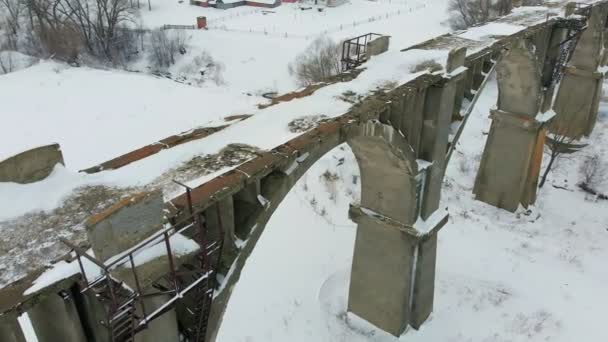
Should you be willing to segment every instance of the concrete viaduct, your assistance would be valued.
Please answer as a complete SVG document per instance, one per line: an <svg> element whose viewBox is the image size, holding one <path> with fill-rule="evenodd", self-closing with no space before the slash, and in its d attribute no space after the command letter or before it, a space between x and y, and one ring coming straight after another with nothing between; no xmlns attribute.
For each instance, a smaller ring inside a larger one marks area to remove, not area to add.
<svg viewBox="0 0 608 342"><path fill-rule="evenodd" d="M513 35L499 37L487 44L447 34L406 49L450 50L444 72L426 73L392 90L368 96L342 116L321 122L318 126L163 204L159 191L136 195L89 219L86 223L90 246L98 259L89 261L82 248L70 245L79 257L70 256L71 263L97 262L107 275L95 284L78 273L31 294L23 294L37 273L0 291L0 340L4 342L25 342L16 316L28 312L39 342L62 341L177 341L178 331L193 341L214 341L232 291L268 220L301 176L325 154L344 142L352 148L361 170L361 203L350 207L349 216L358 224L350 283L348 310L397 337L410 326L418 330L433 310L435 268L438 231L447 223L447 213L439 208L442 181L449 158L462 131L449 141L450 125L455 120L465 120L489 74L496 69L499 96L474 189L477 199L510 211L534 203L546 129L562 132L568 126L568 133L578 136L589 134L595 121L603 76L598 70L603 63L605 21L608 14L608 1L584 7L568 4L567 11L584 16L544 18L515 15L500 19L528 27ZM145 243L165 240L168 254L147 262L135 263L132 252ZM102 301L101 282L109 284L111 297L118 297L126 284L133 292L119 308ZM107 328L124 313L131 315L134 337ZM172 252L177 234L197 243L200 251ZM130 258L132 273L124 270L112 255L121 252L126 265ZM141 293L154 286L159 292L150 297ZM118 314L104 321L108 309ZM221 285L211 277L223 273ZM134 302L143 305L122 312ZM185 274L194 275L194 280L184 281ZM551 120L551 104L557 116ZM246 242L237 247L236 238ZM462 106L466 98L470 107Z"/></svg>

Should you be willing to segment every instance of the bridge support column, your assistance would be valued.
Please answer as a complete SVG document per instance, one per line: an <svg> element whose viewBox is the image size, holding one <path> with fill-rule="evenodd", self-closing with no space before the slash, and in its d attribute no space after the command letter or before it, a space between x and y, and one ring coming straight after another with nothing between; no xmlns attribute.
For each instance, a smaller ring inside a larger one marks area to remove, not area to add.
<svg viewBox="0 0 608 342"><path fill-rule="evenodd" d="M19 323L17 319L17 315L13 312L8 312L0 315L0 341L5 342L26 342L25 338Z"/></svg>
<svg viewBox="0 0 608 342"><path fill-rule="evenodd" d="M604 28L607 9L607 6L593 6L588 22L588 27L582 34L574 51L571 59L566 68L558 90L553 109L557 114L549 128L552 133L566 136L577 139L583 136L588 136L592 131L596 122L604 75L598 71L602 58Z"/></svg>
<svg viewBox="0 0 608 342"><path fill-rule="evenodd" d="M104 305L91 290L81 294L78 289L72 293L74 293L76 307L78 311L83 328L88 342L106 342L111 340L108 328L101 323L107 320L107 318L105 305Z"/></svg>
<svg viewBox="0 0 608 342"><path fill-rule="evenodd" d="M135 342L150 342L173 341L179 341L179 335L176 312L176 309L172 309L157 318L156 318L150 322L147 328L135 335ZM149 297L144 300L146 309L148 314L154 310L158 309L170 299L171 296L161 295L159 296Z"/></svg>
<svg viewBox="0 0 608 342"><path fill-rule="evenodd" d="M410 324L416 328L424 322L432 310L434 284L436 239L430 239L423 244L423 236L432 235L447 222L447 213L437 215L441 220L432 219L424 223L431 227L425 234L413 227L418 219L422 193L419 184L419 172L414 151L402 135L391 126L371 121L361 126L361 133L348 141L358 161L361 170L362 192L360 206L352 206L348 214L358 225L355 243L349 293L348 310L387 332L399 337ZM439 98L446 103L441 112L449 118L452 112L453 98Z"/></svg>
<svg viewBox="0 0 608 342"><path fill-rule="evenodd" d="M487 203L514 212L520 204L526 207L535 201L537 184L540 171L545 134L543 128L544 122L537 120L542 98L540 69L532 48L524 39L514 43L497 64L497 78L499 91L498 102L498 109L491 112L492 123L481 161L473 190L477 199Z"/></svg>
<svg viewBox="0 0 608 342"><path fill-rule="evenodd" d="M447 213L438 213L430 223L433 227L429 231L423 232L366 208L351 206L349 213L350 218L358 224L349 295L349 311L354 313L395 336L400 336L410 324L416 330L426 321L433 309L437 240L437 233L447 222Z"/></svg>
<svg viewBox="0 0 608 342"><path fill-rule="evenodd" d="M220 270L221 274L227 272L239 251L236 246L234 201L232 196L228 196L214 204L205 211L206 224L211 235L209 238L213 240L219 240L220 229L223 230L224 236L224 243L222 249L222 256L217 256L221 258Z"/></svg>
<svg viewBox="0 0 608 342"><path fill-rule="evenodd" d="M439 208L442 182L445 174L446 161L450 127L459 85L464 78L465 70L460 68L464 65L466 54L466 48L461 48L452 51L449 56L446 71L448 76L440 83L435 84L427 89L424 107L424 114L422 134L422 143L419 150L419 158L433 163L426 172L423 193L420 206L420 217L425 220ZM479 63L481 68L484 63Z"/></svg>
<svg viewBox="0 0 608 342"><path fill-rule="evenodd" d="M55 342L59 341L82 342L87 342L75 304L73 296L67 291L63 291L59 293L52 293L42 300L28 312L34 331L39 342Z"/></svg>

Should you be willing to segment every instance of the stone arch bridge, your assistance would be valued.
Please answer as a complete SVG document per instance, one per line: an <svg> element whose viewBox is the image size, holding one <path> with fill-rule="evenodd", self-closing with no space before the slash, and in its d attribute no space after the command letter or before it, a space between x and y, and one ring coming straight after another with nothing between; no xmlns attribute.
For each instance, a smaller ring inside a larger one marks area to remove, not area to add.
<svg viewBox="0 0 608 342"><path fill-rule="evenodd" d="M595 120L603 76L598 70L603 63L604 33L608 8L606 1L589 6L568 5L567 12L583 15L568 17L550 17L544 12L533 15L512 15L499 20L527 27L514 34L497 36L484 43L454 34L444 35L404 50L443 50L450 51L442 72L427 72L406 83L366 97L341 116L320 122L316 127L271 150L263 152L235 168L164 203L159 190L137 194L88 219L86 224L89 245L84 247L65 241L74 252L68 259L79 271L32 293L23 292L33 283L29 279L0 290L0 341L19 342L25 341L16 317L27 311L39 341L177 341L179 333L191 341L213 341L234 285L269 219L296 182L319 158L341 144L348 143L355 154L361 173L361 204L351 205L349 215L358 224L349 292L348 310L397 337L409 326L419 329L433 309L437 233L447 223L447 212L439 208L441 188L446 166L463 128L450 139L450 125L457 119L464 124L490 74L496 69L499 92L496 109L491 112L493 121L474 189L478 199L508 210L534 203L546 129L563 130L566 121L571 135L589 134ZM141 149L86 172L119 167L156 152ZM9 163L24 165L27 155L14 157ZM578 101L564 95L573 91L581 92ZM12 176L0 166L0 179ZM44 173L45 167L36 166L35 174ZM88 246L96 253L94 258L86 252ZM152 256L142 260L143 251ZM245 242L237 246L237 238Z"/></svg>

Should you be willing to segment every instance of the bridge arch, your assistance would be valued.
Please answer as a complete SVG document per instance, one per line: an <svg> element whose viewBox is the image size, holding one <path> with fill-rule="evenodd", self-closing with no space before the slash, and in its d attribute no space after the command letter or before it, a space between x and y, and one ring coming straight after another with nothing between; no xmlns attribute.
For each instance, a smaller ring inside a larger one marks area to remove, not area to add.
<svg viewBox="0 0 608 342"><path fill-rule="evenodd" d="M353 312L384 329L397 335L403 332L408 323L409 306L412 281L403 276L405 266L413 267L416 239L403 238L395 240L395 236L405 235L396 225L387 225L376 219L368 220L360 218L361 213L371 213L411 227L416 219L417 200L416 195L416 178L418 168L413 149L402 134L391 126L376 120L342 126L319 139L309 140L310 148L303 148L293 162L271 172L259 181L257 186L245 186L240 192L233 195L234 221L241 225L240 230L235 224L235 233L241 237L247 233L246 244L236 257L225 288L214 301L210 325L215 327L212 335L216 333L234 285L238 280L247 258L253 250L267 223L300 178L320 159L335 148L345 143L350 146L355 156L361 172L361 204L354 206L353 220L359 221L357 237L354 247L354 261L350 288L349 311ZM243 213L238 211L246 207L241 203L245 197L253 198L252 194L243 194L257 189L263 203L253 212L247 210ZM375 285L382 279L387 286L381 289ZM386 248L376 248L375 244L384 244ZM250 227L249 232L243 231L243 227ZM379 263L387 266L382 268L376 267ZM402 244L408 245L404 251Z"/></svg>

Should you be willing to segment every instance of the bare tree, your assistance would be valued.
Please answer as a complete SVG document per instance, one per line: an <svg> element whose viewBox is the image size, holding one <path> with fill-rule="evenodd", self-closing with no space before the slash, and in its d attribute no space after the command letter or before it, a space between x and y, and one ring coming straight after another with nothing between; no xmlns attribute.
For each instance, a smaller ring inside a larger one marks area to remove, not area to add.
<svg viewBox="0 0 608 342"><path fill-rule="evenodd" d="M152 50L151 61L156 68L166 68L176 63L176 56L178 53L185 54L186 50L186 36L183 30L167 30L159 29L152 32L150 40Z"/></svg>
<svg viewBox="0 0 608 342"><path fill-rule="evenodd" d="M585 184L589 187L596 187L600 183L603 176L604 170L600 158L601 157L597 154L586 157L580 169L581 173L583 177L581 182Z"/></svg>
<svg viewBox="0 0 608 342"><path fill-rule="evenodd" d="M0 0L0 9L4 8L7 15L4 21L9 29L13 35L17 34L19 27L19 20L21 16L21 13L23 9L23 4L22 0Z"/></svg>
<svg viewBox="0 0 608 342"><path fill-rule="evenodd" d="M0 73L2 74L6 74L12 72L14 67L13 64L12 54L8 51L4 54L1 50L0 53Z"/></svg>
<svg viewBox="0 0 608 342"><path fill-rule="evenodd" d="M489 20L496 17L503 16L511 12L512 8L512 0L449 0L448 10L451 14L449 22L453 29L463 29Z"/></svg>
<svg viewBox="0 0 608 342"><path fill-rule="evenodd" d="M298 55L294 61L288 65L290 74L294 75L300 85L304 86L323 81L329 77L340 73L340 62L341 56L340 49L340 45L327 37L321 36L313 41L306 49L305 51Z"/></svg>

